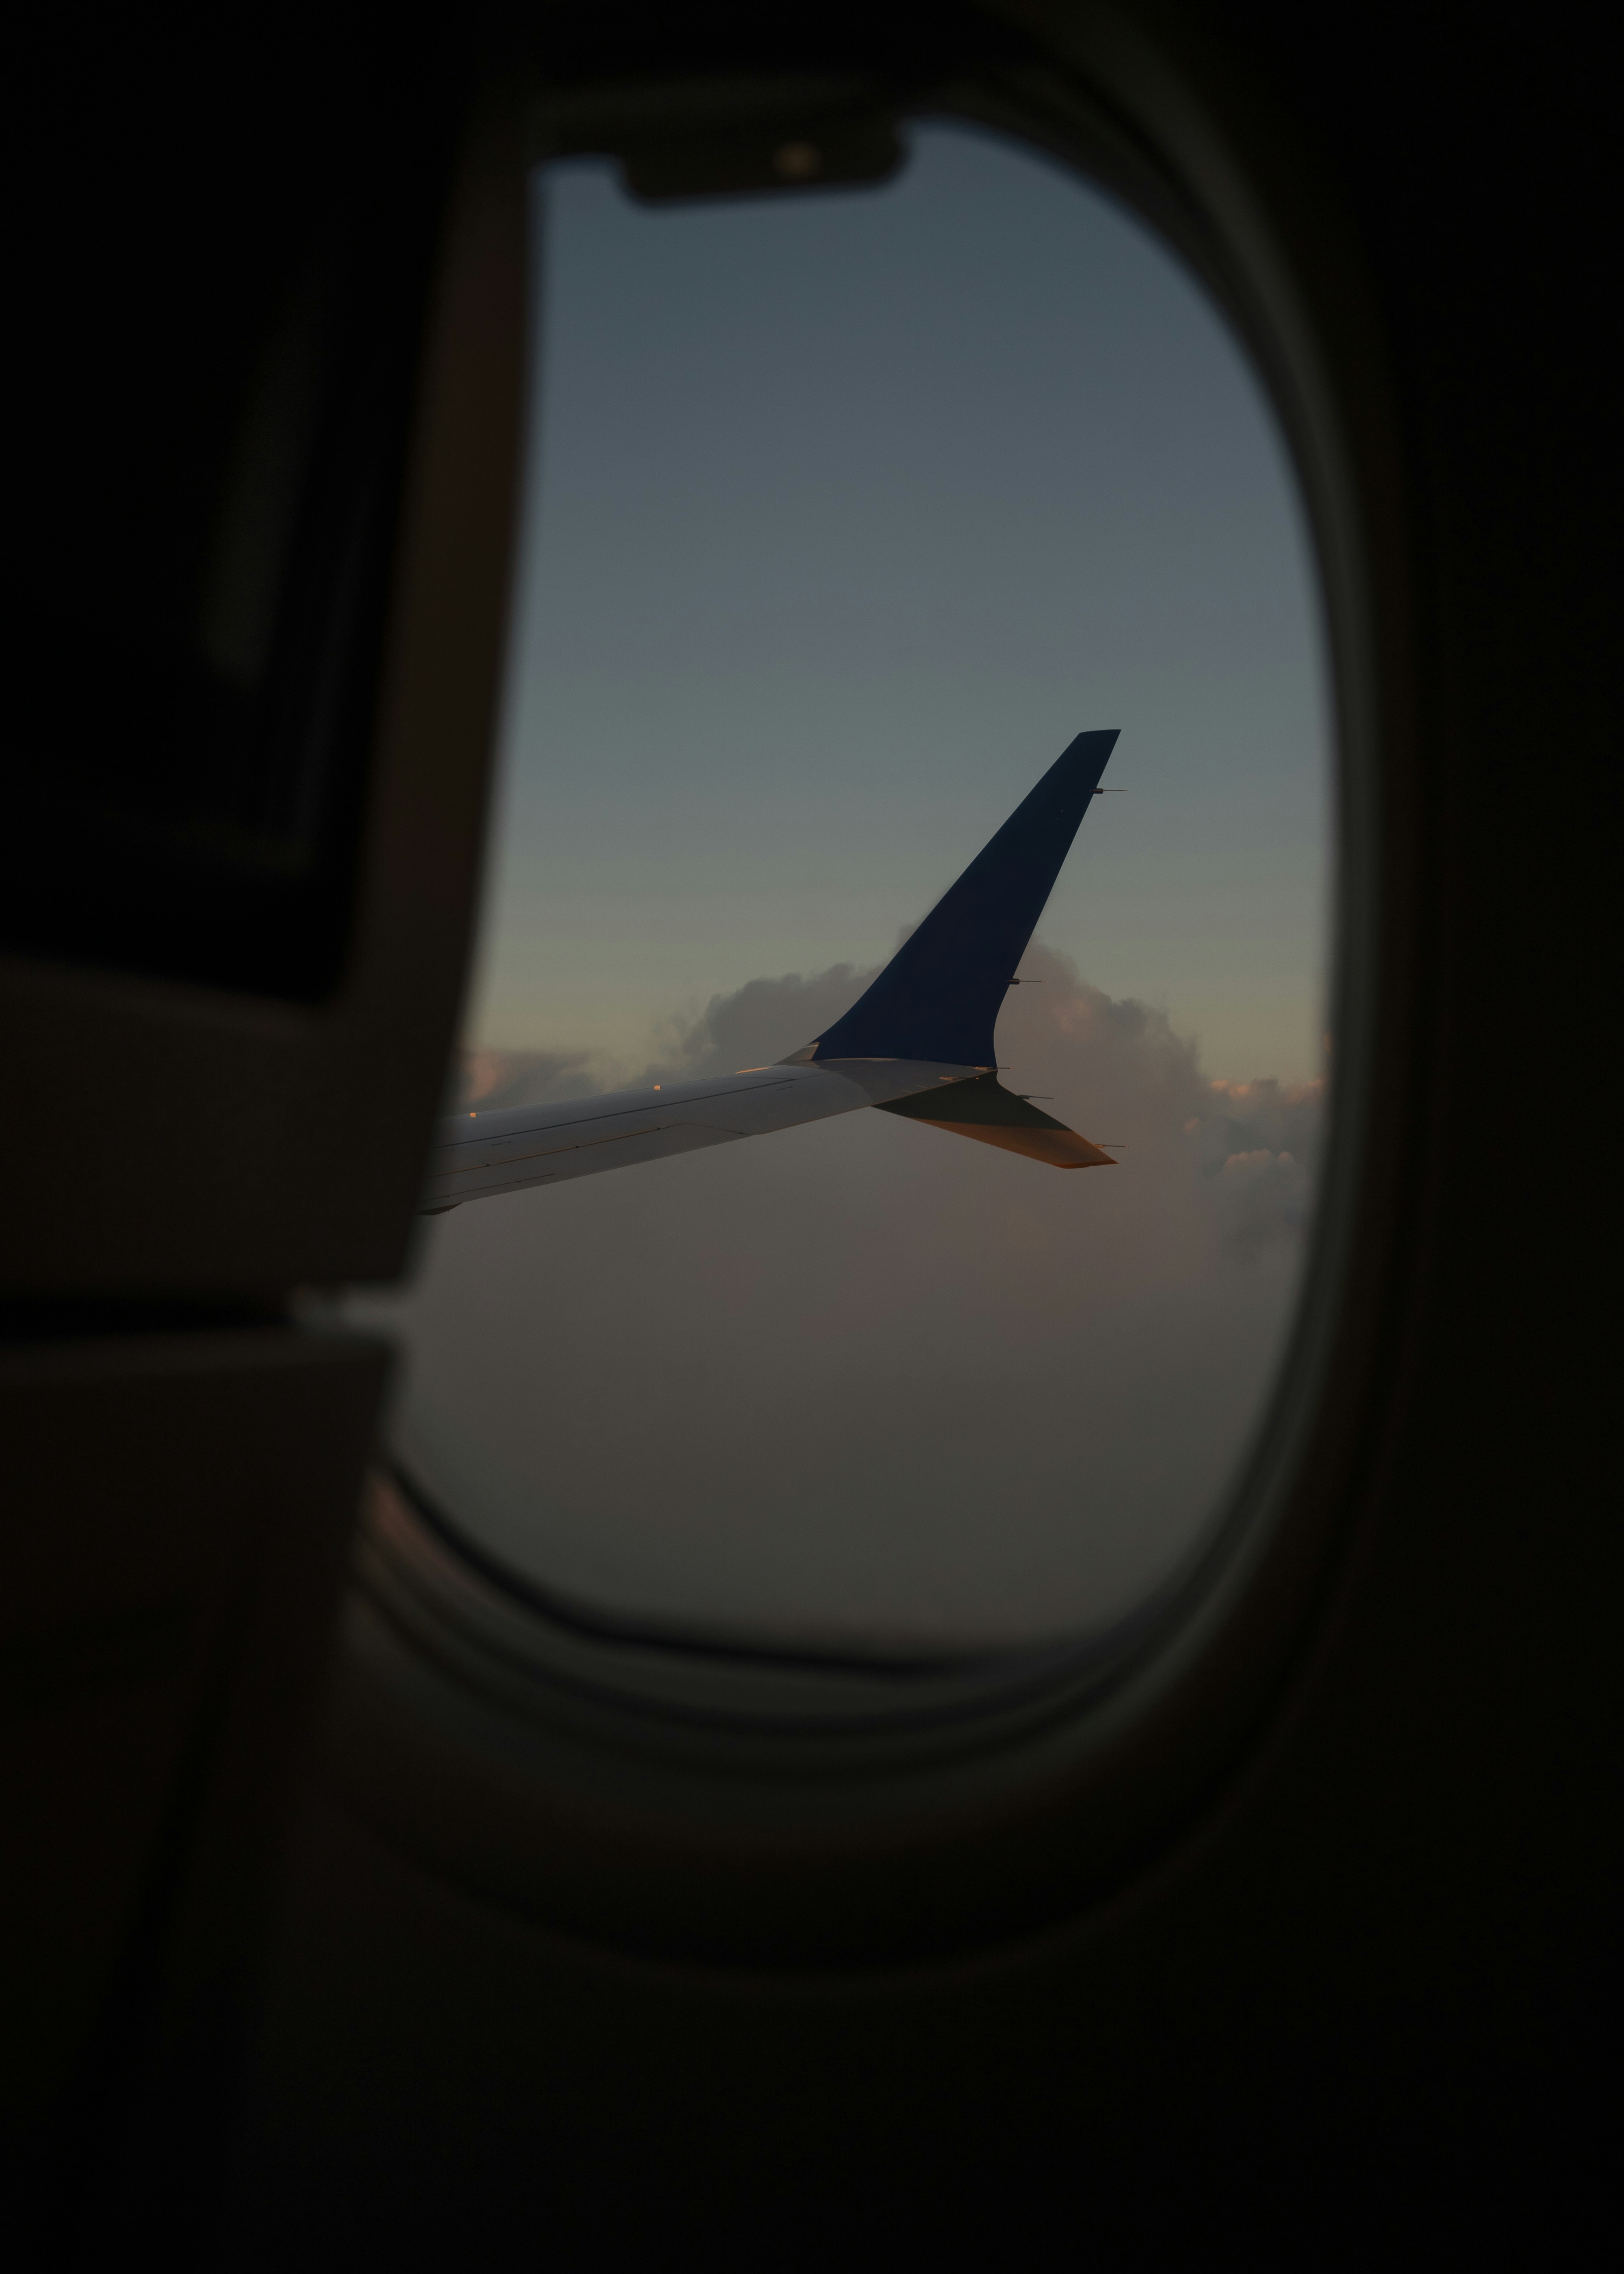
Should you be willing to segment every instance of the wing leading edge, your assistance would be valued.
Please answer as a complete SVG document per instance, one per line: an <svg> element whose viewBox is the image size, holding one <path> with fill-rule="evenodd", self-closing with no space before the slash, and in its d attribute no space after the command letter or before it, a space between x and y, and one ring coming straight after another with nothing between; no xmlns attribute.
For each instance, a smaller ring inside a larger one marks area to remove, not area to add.
<svg viewBox="0 0 1624 2274"><path fill-rule="evenodd" d="M993 1039L997 1013L1117 738L1116 729L1079 734L846 1014L810 1044L777 1065L705 1081L455 1117L438 1128L422 1212L437 1215L468 1201L731 1141L870 1105L1062 1168L1114 1165L1110 1156L997 1083Z"/></svg>

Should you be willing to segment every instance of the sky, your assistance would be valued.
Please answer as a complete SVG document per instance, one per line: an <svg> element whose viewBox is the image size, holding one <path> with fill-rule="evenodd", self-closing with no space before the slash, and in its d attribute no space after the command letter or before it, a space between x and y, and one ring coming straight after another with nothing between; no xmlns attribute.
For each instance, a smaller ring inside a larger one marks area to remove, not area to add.
<svg viewBox="0 0 1624 2274"><path fill-rule="evenodd" d="M1134 218L1056 167L977 132L917 129L910 165L882 191L644 209L599 165L557 168L537 191L532 440L483 932L468 1006L458 1100L545 1098L763 1062L831 1023L1079 729L1116 726L1122 739L1059 881L997 1035L1011 1081L1091 1137L1126 1145L1118 1168L1068 1174L875 1113L460 1210L425 1227L412 1288L370 1308L408 1344L395 1434L457 1520L528 1575L590 1600L735 1631L913 1643L1010 1638L1105 1621L1191 1548L1254 1433L1292 1316L1321 1134L1328 860L1327 707L1311 559L1282 444L1241 353L1190 278Z"/></svg>

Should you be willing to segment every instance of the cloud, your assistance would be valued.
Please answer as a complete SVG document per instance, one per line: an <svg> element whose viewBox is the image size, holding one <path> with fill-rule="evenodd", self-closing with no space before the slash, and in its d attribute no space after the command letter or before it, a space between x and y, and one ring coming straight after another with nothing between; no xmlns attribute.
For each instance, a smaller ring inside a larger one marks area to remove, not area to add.
<svg viewBox="0 0 1624 2274"><path fill-rule="evenodd" d="M798 975L753 980L731 995L713 997L702 1016L691 1021L672 1021L660 1038L661 1049L649 1073L650 1079L698 1078L729 1073L745 1065L771 1063L793 1052L827 1028L856 1001L876 975L878 967L861 971L843 963L806 979Z"/></svg>
<svg viewBox="0 0 1624 2274"><path fill-rule="evenodd" d="M591 1093L601 1085L597 1078L599 1065L590 1052L483 1050L459 1053L450 1102L451 1111L464 1111L481 1106L488 1109L543 1103Z"/></svg>
<svg viewBox="0 0 1624 2274"><path fill-rule="evenodd" d="M406 1336L411 1363L399 1420L428 1480L486 1544L553 1586L623 1608L759 1632L880 1640L991 1640L1106 1620L1177 1561L1220 1502L1252 1435L1291 1323L1321 1141L1323 1086L1212 1079L1162 1011L1093 988L1064 958L1033 947L997 1029L1004 1081L1090 1138L1123 1146L1117 1168L1067 1173L876 1112L459 1210L425 1227L418 1279L402 1299L380 1307ZM840 1015L873 975L844 967L753 982L659 1035L643 1080L721 1073L786 1056ZM465 1071L488 1100L567 1094L594 1070L580 1055L488 1052Z"/></svg>
<svg viewBox="0 0 1624 2274"><path fill-rule="evenodd" d="M1204 1076L1194 1040L1177 1035L1165 1013L1134 1000L1114 998L1083 980L1071 960L1035 944L1023 960L1024 985L1012 992L997 1033L1007 1087L1042 1095L1047 1109L1091 1139L1122 1144L1124 1163L1138 1153L1162 1182L1193 1177L1233 1257L1255 1263L1276 1243L1298 1245L1311 1218L1325 1103L1324 1081L1287 1086L1270 1077L1241 1081ZM754 979L732 994L713 997L698 1018L668 1020L644 1065L615 1067L586 1053L485 1050L464 1054L458 1104L545 1103L609 1087L710 1078L784 1058L831 1025L862 993L878 971L840 964L817 975Z"/></svg>

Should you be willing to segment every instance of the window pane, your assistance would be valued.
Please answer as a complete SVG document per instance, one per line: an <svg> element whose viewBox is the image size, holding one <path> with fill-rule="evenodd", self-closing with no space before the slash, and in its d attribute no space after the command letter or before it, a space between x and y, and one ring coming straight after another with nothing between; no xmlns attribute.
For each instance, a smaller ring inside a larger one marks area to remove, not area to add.
<svg viewBox="0 0 1624 2274"><path fill-rule="evenodd" d="M560 167L538 191L538 433L485 919L456 1105L464 1112L770 1065L828 1028L1081 729L1120 728L1101 795L1089 808L996 1028L1004 1084L1121 1157L1109 1173L1079 1175L876 1111L466 1206L428 1221L410 1291L381 1305L410 1352L394 1427L406 1465L468 1535L531 1580L606 1609L737 1632L907 1646L1010 1640L1109 1620L1174 1567L1215 1515L1256 1427L1290 1329L1322 1134L1328 734L1311 555L1282 445L1256 380L1202 291L1136 220L1049 162L971 131L932 125L885 189L707 207L639 207L599 165Z"/></svg>

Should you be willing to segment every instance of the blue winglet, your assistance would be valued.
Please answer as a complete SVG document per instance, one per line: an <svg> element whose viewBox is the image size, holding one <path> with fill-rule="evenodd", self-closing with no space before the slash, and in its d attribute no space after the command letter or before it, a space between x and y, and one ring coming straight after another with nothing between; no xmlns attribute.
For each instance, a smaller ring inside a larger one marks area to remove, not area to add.
<svg viewBox="0 0 1624 2274"><path fill-rule="evenodd" d="M1113 728L1079 734L883 970L858 1002L813 1044L815 1058L897 1058L991 1067L997 1013L1119 735Z"/></svg>

